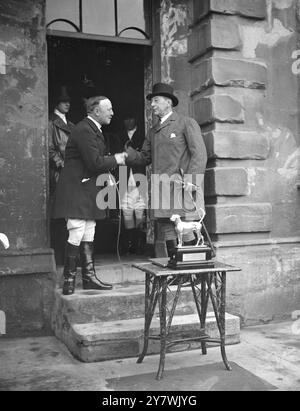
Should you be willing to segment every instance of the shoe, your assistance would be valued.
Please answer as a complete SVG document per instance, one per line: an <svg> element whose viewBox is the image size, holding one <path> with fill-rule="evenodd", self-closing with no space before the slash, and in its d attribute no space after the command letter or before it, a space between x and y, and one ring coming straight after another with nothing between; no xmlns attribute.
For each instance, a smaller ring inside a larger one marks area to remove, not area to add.
<svg viewBox="0 0 300 411"><path fill-rule="evenodd" d="M77 270L77 260L79 252L79 247L71 244L67 242L65 252L65 259L63 275L64 276L63 291L63 295L72 295L75 291L75 282Z"/></svg>
<svg viewBox="0 0 300 411"><path fill-rule="evenodd" d="M80 245L80 258L82 270L82 281L84 290L110 290L114 287L110 284L102 281L96 276L94 265L94 246L93 242L86 242L82 241Z"/></svg>

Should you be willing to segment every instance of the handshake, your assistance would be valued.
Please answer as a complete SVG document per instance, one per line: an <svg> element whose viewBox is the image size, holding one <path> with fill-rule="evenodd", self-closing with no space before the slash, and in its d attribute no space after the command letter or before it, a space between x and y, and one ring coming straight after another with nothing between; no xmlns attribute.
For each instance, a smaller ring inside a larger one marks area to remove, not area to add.
<svg viewBox="0 0 300 411"><path fill-rule="evenodd" d="M114 155L115 158L118 165L126 165L126 159L128 156L129 155L125 152L121 153L118 153Z"/></svg>

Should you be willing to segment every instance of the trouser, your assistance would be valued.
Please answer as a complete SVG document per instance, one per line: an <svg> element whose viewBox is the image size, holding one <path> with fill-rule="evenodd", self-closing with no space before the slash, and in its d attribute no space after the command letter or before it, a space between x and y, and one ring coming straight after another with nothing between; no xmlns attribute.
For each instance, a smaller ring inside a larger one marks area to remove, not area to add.
<svg viewBox="0 0 300 411"><path fill-rule="evenodd" d="M177 240L177 234L175 230L175 226L174 223L166 219L158 219L157 224L158 230L160 237L161 240L166 241L170 241ZM193 233L194 232L189 232L191 233L185 234L183 236L183 241L186 242L194 241L195 237Z"/></svg>
<svg viewBox="0 0 300 411"><path fill-rule="evenodd" d="M96 224L96 221L92 220L71 219L67 219L67 229L69 233L68 240L69 243L75 246L79 246L82 241L87 242L93 242L94 240Z"/></svg>
<svg viewBox="0 0 300 411"><path fill-rule="evenodd" d="M164 257L171 256L173 251L177 244L177 234L175 230L175 225L169 219L164 218L160 218L162 219L157 219L157 237L155 243L155 253L156 257ZM192 232L183 236L184 244L188 244L193 242L196 238Z"/></svg>
<svg viewBox="0 0 300 411"><path fill-rule="evenodd" d="M128 186L128 189L121 203L122 213L123 211L124 224L126 229L132 229L140 227L144 221L144 212L146 208L146 204L137 187L133 186Z"/></svg>

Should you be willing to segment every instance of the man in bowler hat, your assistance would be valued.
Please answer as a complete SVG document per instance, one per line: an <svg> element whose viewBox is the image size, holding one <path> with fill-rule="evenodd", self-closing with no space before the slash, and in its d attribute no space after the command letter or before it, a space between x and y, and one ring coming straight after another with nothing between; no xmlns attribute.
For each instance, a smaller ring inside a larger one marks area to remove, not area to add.
<svg viewBox="0 0 300 411"><path fill-rule="evenodd" d="M152 196L159 196L159 203L154 199L151 204L168 204L168 198L172 200L169 207L151 207L150 216L157 221L157 227L160 238L156 238L166 243L163 251L156 249L156 257L163 257L170 256L174 248L177 244L174 224L169 219L174 214L178 214L185 220L199 220L198 212L200 208L204 209L203 183L207 160L207 155L200 128L197 122L192 118L178 114L173 110L179 103L170 84L158 83L153 86L152 92L146 97L151 103L152 110L158 121L150 130L146 138L141 151L135 150L128 146L126 164L130 166L136 165L142 165L146 166L152 163L152 174L159 176L166 175L170 177L177 176L182 177L182 184L160 181L158 190L152 190ZM177 199L182 192L182 186L189 195L185 195L184 206L179 206ZM185 239L185 245L191 245L195 241L192 232L190 237ZM197 208L195 209L193 200L195 197ZM184 176L188 177L192 181L186 181ZM193 193L197 189L197 195Z"/></svg>
<svg viewBox="0 0 300 411"><path fill-rule="evenodd" d="M110 154L101 127L110 123L114 113L111 102L108 98L103 96L94 88L90 88L85 96L85 103L87 116L75 126L68 141L65 156L65 164L57 185L54 209L54 218L65 218L67 222L68 236L63 276L64 276L63 295L73 294L75 290L75 279L77 271L77 260L79 256L82 270L83 289L110 290L112 285L104 282L97 277L95 272L93 246L96 223L96 219L104 219L106 215L105 209L98 208L96 200L100 188L96 186L96 181L99 174L106 174L118 166L125 164L125 153Z"/></svg>

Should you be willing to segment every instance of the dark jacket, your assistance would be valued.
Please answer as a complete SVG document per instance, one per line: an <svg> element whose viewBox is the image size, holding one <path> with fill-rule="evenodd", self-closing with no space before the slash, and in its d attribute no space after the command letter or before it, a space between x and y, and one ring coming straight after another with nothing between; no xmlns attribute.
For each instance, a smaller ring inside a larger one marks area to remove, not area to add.
<svg viewBox="0 0 300 411"><path fill-rule="evenodd" d="M169 218L174 214L178 214L189 220L199 219L199 214L194 209L193 203L188 193L184 193L180 184L181 176L180 177L181 169L184 174L192 176L192 181L200 186L198 191L197 200L197 209L204 208L203 182L207 159L207 155L200 128L197 122L194 119L174 113L162 124L157 123L149 132L146 138L141 153L131 148L127 150L128 155L127 162L128 165L148 165L152 162L152 176L156 175L158 178L165 174L169 177L173 176L177 182L165 181L159 184L158 180L153 180L151 201L152 205L151 216L154 218ZM180 200L184 194L185 196L184 205ZM169 203L170 207L166 207Z"/></svg>
<svg viewBox="0 0 300 411"><path fill-rule="evenodd" d="M65 153L65 148L71 132L74 126L73 122L67 121L67 124L57 115L53 113L50 117L49 122L48 132L49 138L49 155L50 191L51 195L55 190L56 185L61 171L64 165Z"/></svg>
<svg viewBox="0 0 300 411"><path fill-rule="evenodd" d="M104 137L95 124L89 119L85 118L74 127L67 144L65 155L65 165L59 179L55 195L54 209L53 218L67 218L90 220L103 219L106 215L106 211L99 208L96 202L97 196L101 190L101 186L96 186L96 182L98 175L107 173L117 167L117 163L114 156L110 154Z"/></svg>

